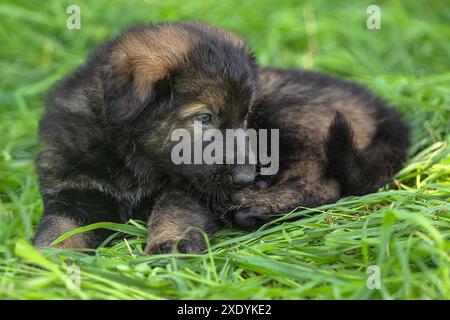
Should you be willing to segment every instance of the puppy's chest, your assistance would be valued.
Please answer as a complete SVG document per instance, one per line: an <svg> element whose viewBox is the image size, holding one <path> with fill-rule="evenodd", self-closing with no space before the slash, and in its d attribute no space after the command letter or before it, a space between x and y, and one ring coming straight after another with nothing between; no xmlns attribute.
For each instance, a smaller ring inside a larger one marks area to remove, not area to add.
<svg viewBox="0 0 450 320"><path fill-rule="evenodd" d="M116 201L117 205L117 213L119 214L121 222L126 222L130 219L135 219L144 221L147 220L152 209L158 192L157 183L154 186L145 184L129 177L123 177L127 180L125 181L118 179L114 184L110 185L110 193Z"/></svg>
<svg viewBox="0 0 450 320"><path fill-rule="evenodd" d="M64 187L75 187L79 190L92 189L99 191L105 195L112 198L116 204L121 218L126 221L131 218L144 215L143 211L148 211L152 209L144 210L144 208L149 207L154 201L154 199L158 193L160 183L147 177L137 177L127 170L117 170L117 168L111 170L107 166L103 169L108 172L108 178L103 175L96 176L81 173L76 177L72 177L72 179L63 181Z"/></svg>
<svg viewBox="0 0 450 320"><path fill-rule="evenodd" d="M120 202L129 203L130 205L134 205L138 204L141 200L150 196L155 193L158 188L156 183L152 183L151 179L143 177L141 178L134 175L127 171L116 171L111 177L109 185L111 194Z"/></svg>

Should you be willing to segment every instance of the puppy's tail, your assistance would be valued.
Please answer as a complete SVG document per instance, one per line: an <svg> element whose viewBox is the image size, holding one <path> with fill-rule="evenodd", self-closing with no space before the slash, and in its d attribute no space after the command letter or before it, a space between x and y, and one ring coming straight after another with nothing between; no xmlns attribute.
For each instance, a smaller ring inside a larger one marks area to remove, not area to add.
<svg viewBox="0 0 450 320"><path fill-rule="evenodd" d="M385 108L379 108L377 118L377 130L371 143L366 149L361 151L357 149L353 131L350 124L343 114L337 112L335 117L329 129L325 142L325 150L328 162L327 167L327 175L333 177L340 182L342 195L362 195L374 192L394 177L395 174L401 167L406 158L406 150L409 144L409 129L400 119L398 115L394 110Z"/></svg>

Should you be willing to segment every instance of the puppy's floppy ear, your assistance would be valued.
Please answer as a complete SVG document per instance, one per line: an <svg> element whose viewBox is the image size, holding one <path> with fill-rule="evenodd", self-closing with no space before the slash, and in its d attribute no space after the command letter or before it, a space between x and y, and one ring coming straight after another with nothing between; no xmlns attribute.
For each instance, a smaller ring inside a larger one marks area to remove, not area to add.
<svg viewBox="0 0 450 320"><path fill-rule="evenodd" d="M161 93L167 93L169 84L167 71L162 68L156 61L152 61L151 57L147 57L143 54L139 56L134 55L135 52L121 51L123 52L113 52L107 64L102 71L102 76L103 96L105 104L104 112L106 117L111 123L116 124L127 122L134 119L158 96L157 88L164 87Z"/></svg>
<svg viewBox="0 0 450 320"><path fill-rule="evenodd" d="M172 97L170 74L180 62L186 50L180 50L180 45L175 46L172 38L169 42L165 37L167 32L163 33L158 29L142 29L129 31L116 40L109 53L102 71L103 96L105 104L105 116L113 124L125 123L136 118L147 106L161 102L168 102Z"/></svg>

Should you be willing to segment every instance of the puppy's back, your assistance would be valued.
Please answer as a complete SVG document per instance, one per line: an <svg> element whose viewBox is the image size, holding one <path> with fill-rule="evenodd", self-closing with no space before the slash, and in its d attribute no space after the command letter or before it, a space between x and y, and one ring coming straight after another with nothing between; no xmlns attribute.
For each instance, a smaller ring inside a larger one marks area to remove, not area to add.
<svg viewBox="0 0 450 320"><path fill-rule="evenodd" d="M375 191L395 174L400 168L406 157L406 152L409 142L409 130L396 111L387 107L382 100L361 85L321 73L299 70L263 69L260 73L260 89L251 117L254 127L280 128L280 158L285 154L291 159L306 157L309 155L328 165L324 168L324 174L336 178L342 186L342 194L363 194Z"/></svg>

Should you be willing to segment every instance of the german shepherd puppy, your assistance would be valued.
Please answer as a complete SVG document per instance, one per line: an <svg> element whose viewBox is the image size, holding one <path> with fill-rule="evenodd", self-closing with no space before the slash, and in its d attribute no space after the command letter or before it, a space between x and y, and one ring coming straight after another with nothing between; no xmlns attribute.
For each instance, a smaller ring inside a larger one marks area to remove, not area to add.
<svg viewBox="0 0 450 320"><path fill-rule="evenodd" d="M48 96L46 112L40 122L40 136L43 148L38 158L38 169L44 212L34 240L34 245L39 248L48 246L60 235L78 227L101 221L124 222L132 218L149 221L149 236L146 253L171 251L173 244L190 226L211 233L220 227L205 205L228 197L226 191L253 182L255 165L175 165L171 160L171 152L176 142L171 141L171 133L176 129L183 128L193 132L195 121L205 128L227 129L245 128L245 118L253 102L257 85L257 66L244 41L229 32L201 23L165 23L131 28L115 39L107 42L96 50L85 63L58 84ZM109 233L105 230L96 230L70 237L57 246L64 248L96 248ZM177 244L180 252L200 251L203 247L203 236L195 230Z"/></svg>
<svg viewBox="0 0 450 320"><path fill-rule="evenodd" d="M362 195L373 192L389 181L400 168L406 157L406 150L409 144L409 129L394 110L386 107L382 100L360 85L320 73L297 70L269 69L259 71L259 87L256 99L248 115L248 126L253 128L280 129L279 153L280 157L280 168L278 174L267 179L256 181L255 185L236 192L231 196L236 204L230 206L225 216L228 221L245 228L256 228L272 217L274 213L286 213L299 206L312 207L335 202L341 197L349 195Z"/></svg>
<svg viewBox="0 0 450 320"><path fill-rule="evenodd" d="M35 247L47 247L60 235L77 227L100 221L124 222L131 218L148 221L149 235L145 253L164 253L176 249L180 252L200 252L206 247L200 229L211 235L227 222L246 228L255 228L278 213L284 213L298 206L315 206L335 201L345 195L359 195L375 191L392 177L404 161L408 140L408 129L393 110L386 108L380 99L358 85L318 73L290 70L258 69L253 57L242 40L233 34L201 23L165 23L155 25L131 28L114 40L108 42L95 51L82 66L56 86L47 99L47 111L39 124L43 150L37 160L44 213L34 240ZM229 129L237 128L280 129L280 169L277 175L255 181L255 168L251 165L174 165L170 156L174 143L170 140L172 130L183 128L193 131L194 119L206 128ZM95 230L70 237L57 246L64 248L95 248L110 234L105 230Z"/></svg>

